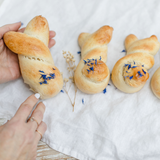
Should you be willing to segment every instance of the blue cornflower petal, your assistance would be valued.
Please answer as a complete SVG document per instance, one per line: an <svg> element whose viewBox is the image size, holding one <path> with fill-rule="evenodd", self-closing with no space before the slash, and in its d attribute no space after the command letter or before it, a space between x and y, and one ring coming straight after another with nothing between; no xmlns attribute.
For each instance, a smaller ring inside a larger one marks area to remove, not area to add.
<svg viewBox="0 0 160 160"><path fill-rule="evenodd" d="M84 99L82 99L82 104L84 104Z"/></svg>
<svg viewBox="0 0 160 160"><path fill-rule="evenodd" d="M106 92L106 87L103 91L104 95Z"/></svg>

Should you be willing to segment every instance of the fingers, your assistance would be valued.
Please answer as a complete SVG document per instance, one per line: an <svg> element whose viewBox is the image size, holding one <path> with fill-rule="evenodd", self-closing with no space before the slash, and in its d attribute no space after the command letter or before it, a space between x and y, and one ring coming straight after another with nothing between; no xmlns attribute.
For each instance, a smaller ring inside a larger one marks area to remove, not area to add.
<svg viewBox="0 0 160 160"><path fill-rule="evenodd" d="M47 125L42 121L40 125L39 126L36 131L35 142L38 143L39 141L39 139L40 141L42 137L47 129Z"/></svg>
<svg viewBox="0 0 160 160"><path fill-rule="evenodd" d="M26 121L27 118L30 114L32 110L32 109L36 103L37 103L39 98L40 98L40 94L36 93L35 95L32 95L25 100L21 105L15 115L14 118L20 119L24 121Z"/></svg>
<svg viewBox="0 0 160 160"><path fill-rule="evenodd" d="M35 131L41 122L43 118L43 115L45 111L45 107L44 103L40 102L37 106L35 110L33 112L31 116L31 119L33 116L33 121L29 120L28 123L28 124L33 126L33 130ZM34 122L34 126L33 124Z"/></svg>
<svg viewBox="0 0 160 160"><path fill-rule="evenodd" d="M0 40L6 32L11 31L17 31L21 26L21 22L16 22L18 23L3 25L5 26L0 27Z"/></svg>
<svg viewBox="0 0 160 160"><path fill-rule="evenodd" d="M56 42L54 39L50 39L49 42L48 47L50 48L54 46Z"/></svg>
<svg viewBox="0 0 160 160"><path fill-rule="evenodd" d="M54 31L50 31L49 34L50 39L51 39L56 36L56 32Z"/></svg>
<svg viewBox="0 0 160 160"><path fill-rule="evenodd" d="M22 28L19 30L17 31L23 33L25 29L25 28L26 27Z"/></svg>

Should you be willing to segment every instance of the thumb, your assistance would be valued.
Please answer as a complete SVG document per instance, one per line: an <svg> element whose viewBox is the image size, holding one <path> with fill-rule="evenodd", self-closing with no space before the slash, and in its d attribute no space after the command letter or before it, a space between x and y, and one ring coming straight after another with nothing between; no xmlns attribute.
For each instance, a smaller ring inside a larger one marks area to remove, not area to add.
<svg viewBox="0 0 160 160"><path fill-rule="evenodd" d="M21 26L21 22L16 22L18 23L8 24L1 27L0 28L0 40L6 32L11 31L17 31Z"/></svg>

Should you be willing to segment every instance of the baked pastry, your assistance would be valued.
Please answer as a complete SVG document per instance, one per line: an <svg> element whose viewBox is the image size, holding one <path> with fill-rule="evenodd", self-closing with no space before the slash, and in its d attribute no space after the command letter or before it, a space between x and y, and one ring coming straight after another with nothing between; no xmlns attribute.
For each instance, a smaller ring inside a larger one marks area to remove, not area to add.
<svg viewBox="0 0 160 160"><path fill-rule="evenodd" d="M105 89L109 81L110 77L110 72L106 64L107 58L107 52L108 50L107 45L110 41L112 37L113 28L109 26L104 26L92 34L88 33L81 33L78 38L78 42L81 49L81 60L78 65L75 71L74 78L75 83L78 88L79 89L83 92L89 94L93 94L98 93Z"/></svg>
<svg viewBox="0 0 160 160"><path fill-rule="evenodd" d="M151 88L153 92L157 97L158 98L160 99L160 66L156 71L152 77L151 82Z"/></svg>
<svg viewBox="0 0 160 160"><path fill-rule="evenodd" d="M131 34L132 35L127 36L125 40L125 46L127 54L127 55L122 58L118 60L113 69L111 78L112 80L114 85L120 90L127 93L133 93L138 91L144 86L146 82L149 77L149 74L147 70L151 68L154 64L154 57L153 57L158 51L160 46L157 38L154 34L149 38L138 40L138 39L135 35Z"/></svg>
<svg viewBox="0 0 160 160"><path fill-rule="evenodd" d="M24 80L24 83L28 84L30 86L31 90L41 95L41 99L45 99L50 98L54 96L59 93L63 85L63 79L60 72L56 66L55 66L53 61L52 56L48 47L49 39L49 28L47 20L43 17L41 16L37 16L30 21L25 29L24 33L22 33L10 31L4 34L4 41L8 48L12 51L18 54L19 62L20 67L22 76Z"/></svg>

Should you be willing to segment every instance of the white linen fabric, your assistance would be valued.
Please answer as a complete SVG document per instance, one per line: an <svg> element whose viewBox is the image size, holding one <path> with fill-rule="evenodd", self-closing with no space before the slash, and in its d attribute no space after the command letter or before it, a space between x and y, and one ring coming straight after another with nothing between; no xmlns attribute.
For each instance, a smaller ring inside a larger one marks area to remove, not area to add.
<svg viewBox="0 0 160 160"><path fill-rule="evenodd" d="M160 65L160 53L158 52L155 57L155 64L153 68L149 70L150 77L143 89L137 93L131 94L124 93L115 88L111 81L106 93L101 93L93 95L88 95L83 93L78 90L76 100L74 113L72 110L72 106L66 93L60 92L57 96L47 100L46 112L43 121L47 124L48 128L42 140L54 149L81 160L160 160L160 100L155 97L152 92L150 86L150 81L153 74ZM65 60L61 50L70 51L75 57L77 65L81 57L77 53L80 49L77 41L78 35L82 32L87 32L92 33L104 25L108 25L114 28L112 40L108 45L108 56L107 65L111 71L116 62L125 55L124 49L124 41L127 35L134 34L140 39L146 38L154 34L160 39L160 0L123 0L119 1L115 0L83 0L79 1L71 0L49 0L45 1L39 0L29 0L25 1L19 0L5 0L0 9L0 26L20 21L23 23L24 28L33 17L39 15L45 16L49 23L50 30L54 30L57 34L55 38L56 44L51 50L52 55L56 66L63 72L63 77L68 77L68 73ZM33 93L30 91L28 86L24 84L22 78L0 85L0 118L10 119L15 113L22 102ZM74 96L74 88L72 87L69 93L73 101ZM82 102L83 98L84 104Z"/></svg>

